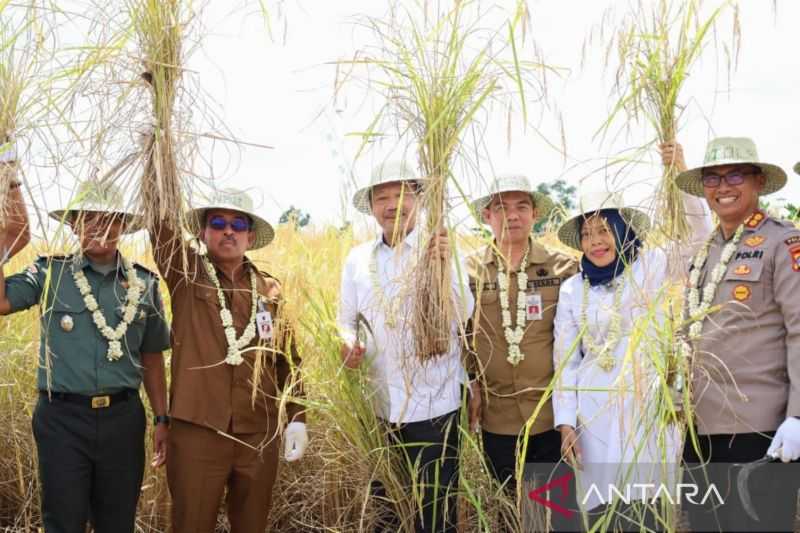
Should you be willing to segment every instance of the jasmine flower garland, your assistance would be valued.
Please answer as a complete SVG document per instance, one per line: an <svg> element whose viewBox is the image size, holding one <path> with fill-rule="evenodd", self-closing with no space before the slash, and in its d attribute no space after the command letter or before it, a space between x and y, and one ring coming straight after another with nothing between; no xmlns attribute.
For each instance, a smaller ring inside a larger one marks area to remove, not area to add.
<svg viewBox="0 0 800 533"><path fill-rule="evenodd" d="M256 319L258 295L256 274L252 268L249 269L252 302L250 319L241 337L237 340L232 314L228 308L220 282L215 269L205 253L201 253L200 257L209 278L216 289L220 305L220 316L228 346L225 363L234 366L240 365L243 361L241 350L248 346L256 336Z"/></svg>
<svg viewBox="0 0 800 533"><path fill-rule="evenodd" d="M82 269L72 269L73 278L87 308L92 314L93 321L99 332L108 342L107 359L112 362L120 359L123 355L121 340L125 335L129 326L136 317L136 313L144 286L143 282L137 277L133 264L123 257L121 259L128 283L125 306L122 319L116 328L110 328L92 293L91 287Z"/></svg>
<svg viewBox="0 0 800 533"><path fill-rule="evenodd" d="M528 279L526 270L528 261L529 247L525 253L516 272L518 289L517 296L517 306L516 321L512 321L511 313L509 307L509 277L503 269L504 261L502 257L498 257L498 273L497 277L500 292L499 296L501 305L502 321L506 341L509 348L507 360L511 365L516 366L524 359L524 355L521 351L519 346L524 335L524 328L527 319L526 310L526 294Z"/></svg>

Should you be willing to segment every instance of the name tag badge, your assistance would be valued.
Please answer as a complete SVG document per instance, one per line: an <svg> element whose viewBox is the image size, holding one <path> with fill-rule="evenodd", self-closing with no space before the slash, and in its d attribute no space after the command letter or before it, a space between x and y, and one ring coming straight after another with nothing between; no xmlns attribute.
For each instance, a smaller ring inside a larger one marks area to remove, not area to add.
<svg viewBox="0 0 800 533"><path fill-rule="evenodd" d="M530 293L526 295L527 303L526 307L527 311L527 320L531 321L534 320L543 320L542 305L542 299L540 293Z"/></svg>
<svg viewBox="0 0 800 533"><path fill-rule="evenodd" d="M273 326L271 314L269 311L261 311L256 314L256 320L258 333L260 340L271 340L273 333Z"/></svg>

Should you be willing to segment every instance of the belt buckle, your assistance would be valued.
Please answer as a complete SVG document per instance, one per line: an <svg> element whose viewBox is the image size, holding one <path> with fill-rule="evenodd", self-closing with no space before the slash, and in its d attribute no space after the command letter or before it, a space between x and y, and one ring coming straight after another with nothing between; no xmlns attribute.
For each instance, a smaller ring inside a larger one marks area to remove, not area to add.
<svg viewBox="0 0 800 533"><path fill-rule="evenodd" d="M109 407L111 403L111 399L109 395L105 395L103 396L98 396L92 397L91 402L91 407L94 409L104 408Z"/></svg>

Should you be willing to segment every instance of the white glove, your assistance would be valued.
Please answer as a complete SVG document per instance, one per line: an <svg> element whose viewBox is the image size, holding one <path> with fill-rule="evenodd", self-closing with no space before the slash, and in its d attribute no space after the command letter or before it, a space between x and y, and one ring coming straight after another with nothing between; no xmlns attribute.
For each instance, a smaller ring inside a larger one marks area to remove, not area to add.
<svg viewBox="0 0 800 533"><path fill-rule="evenodd" d="M284 456L287 462L292 462L301 459L304 453L308 443L308 437L305 423L299 422L291 422L286 428L284 432Z"/></svg>
<svg viewBox="0 0 800 533"><path fill-rule="evenodd" d="M788 417L781 425L778 429L768 450L767 454L776 459L779 458L785 463L794 461L800 458L800 419L793 417Z"/></svg>

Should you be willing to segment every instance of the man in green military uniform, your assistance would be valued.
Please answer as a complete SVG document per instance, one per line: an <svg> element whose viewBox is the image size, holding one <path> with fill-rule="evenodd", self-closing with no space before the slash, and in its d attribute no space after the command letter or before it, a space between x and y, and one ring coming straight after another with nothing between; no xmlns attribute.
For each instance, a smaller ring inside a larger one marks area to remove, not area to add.
<svg viewBox="0 0 800 533"><path fill-rule="evenodd" d="M145 413L138 390L143 381L156 417L154 466L165 463L167 428L165 375L162 351L169 347L169 330L165 321L156 274L122 256L117 249L119 236L136 229L136 217L118 208L121 198L114 187L84 184L71 209L52 212L50 216L69 224L80 243L80 252L66 256L39 257L27 270L6 279L0 268L0 316L40 306L41 340L37 381L40 396L33 415L33 431L38 453L43 525L47 533L83 533L90 519L97 533L132 532L144 468ZM13 242L11 224L1 229L0 242ZM23 207L15 216L27 217Z"/></svg>

